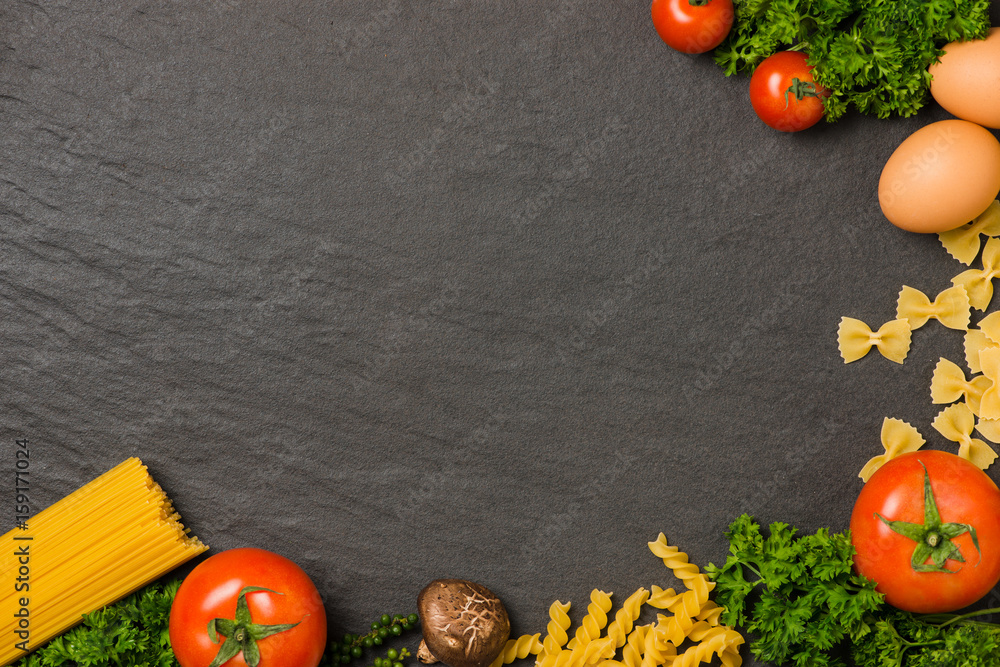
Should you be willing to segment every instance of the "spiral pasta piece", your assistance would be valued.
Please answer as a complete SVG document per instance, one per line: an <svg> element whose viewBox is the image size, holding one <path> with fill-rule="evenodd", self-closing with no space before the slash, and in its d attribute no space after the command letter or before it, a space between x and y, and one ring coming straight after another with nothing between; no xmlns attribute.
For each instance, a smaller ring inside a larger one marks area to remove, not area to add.
<svg viewBox="0 0 1000 667"><path fill-rule="evenodd" d="M609 615L612 608L611 594L596 589L592 591L587 611L574 635L570 637L569 604L556 601L550 607L545 641L539 641L540 635L525 636L517 640L520 644L509 642L493 667L497 667L532 653L537 654L536 667L694 667L718 657L722 667L742 667L739 646L745 641L739 632L720 623L724 609L710 600L709 595L715 586L683 552L669 544L661 532L656 540L648 543L649 548L686 587L682 592L653 586L648 590L641 587L625 600L610 620ZM669 612L658 614L655 624L635 625L644 604Z"/></svg>
<svg viewBox="0 0 1000 667"><path fill-rule="evenodd" d="M632 631L634 623L641 611L641 607L649 597L650 593L644 588L640 588L627 599L615 615L615 620L607 627L607 635L614 640L616 649L626 644L628 634Z"/></svg>
<svg viewBox="0 0 1000 667"><path fill-rule="evenodd" d="M550 620L547 626L547 634L543 642L543 653L548 654L554 654L559 652L563 646L565 646L569 639L567 632L571 624L571 620L568 614L571 604L558 601L553 602L549 609L549 614Z"/></svg>
<svg viewBox="0 0 1000 667"><path fill-rule="evenodd" d="M707 622L712 626L716 626L720 625L720 620L721 614L725 611L724 608L711 601L707 601L703 606L696 618Z"/></svg>
<svg viewBox="0 0 1000 667"><path fill-rule="evenodd" d="M652 626L648 625L633 627L622 650L622 662L625 667L640 667L645 649L645 641L647 633Z"/></svg>
<svg viewBox="0 0 1000 667"><path fill-rule="evenodd" d="M613 608L609 593L594 589L591 594L591 602L588 606L588 613L583 619L573 638L566 645L568 649L574 649L577 645L585 644L594 639L598 638L608 622L607 613Z"/></svg>
<svg viewBox="0 0 1000 667"><path fill-rule="evenodd" d="M656 541L648 543L649 547L653 554L661 558L665 565L673 572L675 576L683 582L688 589L695 592L699 609L708 599L709 593L715 586L714 582L710 582L705 575L701 573L697 565L689 562L687 554L672 546L668 545L664 534L660 533ZM688 604L685 608L691 608Z"/></svg>
<svg viewBox="0 0 1000 667"><path fill-rule="evenodd" d="M543 649L543 645L540 639L540 632L533 635L523 635L516 639L508 640L498 656L494 660L489 667L500 667L500 665L510 664L517 659L522 659L526 657L530 654L538 655Z"/></svg>
<svg viewBox="0 0 1000 667"><path fill-rule="evenodd" d="M704 662L708 662L716 655L721 656L729 649L737 647L744 641L742 636L737 632L727 628L717 627L712 629L702 640L679 655L672 663L672 667L694 667Z"/></svg>
<svg viewBox="0 0 1000 667"><path fill-rule="evenodd" d="M738 646L734 645L725 648L723 652L719 656L723 667L741 667L742 663L742 658L739 653Z"/></svg>
<svg viewBox="0 0 1000 667"><path fill-rule="evenodd" d="M666 628L671 618L659 613L657 623L646 633L645 650L641 667L655 667L666 664L677 655L676 648L668 639Z"/></svg>
<svg viewBox="0 0 1000 667"><path fill-rule="evenodd" d="M673 604L676 599L680 597L673 588L663 589L658 586L654 585L651 588L651 594L647 601L649 605L659 609L667 609Z"/></svg>

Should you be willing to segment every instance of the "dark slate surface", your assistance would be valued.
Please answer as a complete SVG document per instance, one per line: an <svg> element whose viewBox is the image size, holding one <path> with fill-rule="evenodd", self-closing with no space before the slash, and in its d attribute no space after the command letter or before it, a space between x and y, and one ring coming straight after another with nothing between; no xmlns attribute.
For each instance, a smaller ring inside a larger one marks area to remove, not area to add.
<svg viewBox="0 0 1000 667"><path fill-rule="evenodd" d="M894 316L896 293L904 283L936 295L961 268L933 238L897 231L879 213L875 188L883 162L908 133L947 114L932 106L913 119L880 121L856 116L797 135L778 134L759 122L747 103L747 78L726 79L710 60L667 50L650 27L647 2L336 2L14 0L0 7L0 342L4 448L12 469L14 439L30 440L36 511L130 456L140 456L175 501L191 529L216 551L250 544L277 550L305 566L329 605L332 631L360 630L382 611L409 611L422 585L444 575L476 579L503 596L518 632L541 632L552 600L572 600L578 619L594 586L625 596L639 586L675 583L644 545L662 531L701 565L725 558L724 529L741 511L814 529L844 529L860 484L856 471L877 451L883 416L910 420L936 448L949 447L930 427L929 380L939 356L962 360L962 335L931 325L915 333L911 357L900 367L875 354L847 367L837 354L835 328L844 314L878 325Z"/></svg>

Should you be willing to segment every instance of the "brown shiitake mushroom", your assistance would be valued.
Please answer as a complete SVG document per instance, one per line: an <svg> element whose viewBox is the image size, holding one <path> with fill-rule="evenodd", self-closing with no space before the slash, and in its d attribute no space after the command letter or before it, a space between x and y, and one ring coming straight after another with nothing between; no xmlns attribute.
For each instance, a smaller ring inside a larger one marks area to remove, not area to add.
<svg viewBox="0 0 1000 667"><path fill-rule="evenodd" d="M483 585L458 579L441 579L430 582L419 594L417 604L423 637L416 657L427 664L439 661L450 667L486 667L499 655L510 635L510 625L507 613L500 599Z"/></svg>

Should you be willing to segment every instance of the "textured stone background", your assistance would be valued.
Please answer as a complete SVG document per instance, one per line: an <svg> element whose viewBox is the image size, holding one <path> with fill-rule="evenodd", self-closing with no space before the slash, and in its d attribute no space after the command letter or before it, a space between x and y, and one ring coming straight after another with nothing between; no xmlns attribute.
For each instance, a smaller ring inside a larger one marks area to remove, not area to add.
<svg viewBox="0 0 1000 667"><path fill-rule="evenodd" d="M306 567L328 602L332 631L358 631L383 611L409 611L422 585L442 575L477 579L504 597L518 632L541 632L552 600L572 600L578 617L593 586L625 596L639 586L674 582L644 544L662 530L698 564L725 559L724 529L741 511L803 527L845 529L864 461L877 452L883 416L909 420L938 448L949 447L930 427L929 380L939 356L962 360L962 336L932 324L916 333L910 358L900 367L875 354L846 367L837 354L835 328L844 314L878 325L894 316L896 293L904 283L936 295L961 268L933 238L900 232L882 218L875 195L884 160L908 133L947 114L932 105L911 120L854 117L792 136L760 124L747 103L747 78L725 78L708 57L682 56L664 47L650 25L648 2L409 0L350 2L11 0L0 8L0 380L3 450L12 469L15 438L30 440L36 511L132 455L140 456L176 502L188 526L215 550L252 545L278 550Z"/></svg>

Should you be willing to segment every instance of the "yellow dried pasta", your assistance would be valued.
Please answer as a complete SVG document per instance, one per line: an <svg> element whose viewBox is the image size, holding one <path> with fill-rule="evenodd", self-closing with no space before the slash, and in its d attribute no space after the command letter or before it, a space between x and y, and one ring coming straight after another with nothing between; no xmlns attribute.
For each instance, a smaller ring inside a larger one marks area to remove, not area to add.
<svg viewBox="0 0 1000 667"><path fill-rule="evenodd" d="M931 425L946 439L959 443L959 456L968 460L981 469L985 469L996 460L997 454L987 443L971 436L975 426L975 417L967 404L963 403L957 403L941 411Z"/></svg>
<svg viewBox="0 0 1000 667"><path fill-rule="evenodd" d="M607 635L614 640L616 649L626 644L628 634L632 631L635 620L639 617L642 606L649 597L650 593L644 588L640 588L627 598L615 615L615 620L607 627Z"/></svg>
<svg viewBox="0 0 1000 667"><path fill-rule="evenodd" d="M550 621L547 626L547 634L543 642L543 652L547 654L556 654L568 641L568 636L567 631L571 624L571 620L568 614L570 607L570 603L563 603L557 600L550 605L549 612Z"/></svg>
<svg viewBox="0 0 1000 667"><path fill-rule="evenodd" d="M543 647L540 637L540 633L532 635L523 635L515 639L508 640L498 656L494 660L489 667L500 667L500 665L509 664L518 659L522 659L530 655L536 655L542 651Z"/></svg>
<svg viewBox="0 0 1000 667"><path fill-rule="evenodd" d="M992 236L1000 236L1000 201L994 201L986 210L972 221L956 229L937 234L946 251L963 264L970 265L975 259L981 247L981 235Z"/></svg>
<svg viewBox="0 0 1000 667"><path fill-rule="evenodd" d="M613 606L609 593L594 589L591 594L591 602L588 606L588 612L582 621L573 638L567 644L567 649L573 649L580 643L586 643L599 637L602 630L606 627L608 620L607 614Z"/></svg>
<svg viewBox="0 0 1000 667"><path fill-rule="evenodd" d="M948 328L966 330L970 322L971 308L968 293L963 285L955 285L940 292L932 303L922 291L904 285L898 296L896 317L908 320L911 330L915 330L921 327L931 318L936 319Z"/></svg>
<svg viewBox="0 0 1000 667"><path fill-rule="evenodd" d="M972 373L976 374L982 372L980 360L980 353L986 349L1000 347L1000 346L989 338L983 330L969 328L965 333L964 342L964 348L967 366Z"/></svg>
<svg viewBox="0 0 1000 667"><path fill-rule="evenodd" d="M721 658L723 653L737 648L745 641L741 634L729 628L717 627L711 629L697 644L689 648L677 657L672 663L672 667L693 667L702 663L710 661L713 657L717 656ZM736 653L736 659L740 658Z"/></svg>
<svg viewBox="0 0 1000 667"><path fill-rule="evenodd" d="M933 372L930 390L932 403L939 404L953 403L963 398L975 414L979 413L981 399L984 392L992 385L992 381L987 377L981 375L968 379L958 365L944 358L940 358Z"/></svg>
<svg viewBox="0 0 1000 667"><path fill-rule="evenodd" d="M909 452L915 451L921 447L925 441L916 428L904 421L888 417L883 420L881 439L884 449L884 453L870 459L862 469L858 476L865 482L883 465L892 459Z"/></svg>
<svg viewBox="0 0 1000 667"><path fill-rule="evenodd" d="M648 543L650 550L663 561L666 566L671 569L675 576L682 581L689 590L682 594L678 600L679 604L693 616L697 614L701 608L708 600L709 593L715 586L714 582L710 582L697 566L689 562L687 554L667 544L664 534L660 533L657 540ZM675 602L666 607L676 613Z"/></svg>
<svg viewBox="0 0 1000 667"><path fill-rule="evenodd" d="M991 386L984 391L980 399L979 416L984 419L1000 419L1000 347L990 347L981 350L979 356L981 371L991 382Z"/></svg>
<svg viewBox="0 0 1000 667"><path fill-rule="evenodd" d="M987 242L983 251L982 257L983 269L970 269L961 273L951 280L954 285L964 287L967 293L970 305L977 310L984 311L988 306L993 296L993 289L992 280L1000 274L1000 238L990 238Z"/></svg>
<svg viewBox="0 0 1000 667"><path fill-rule="evenodd" d="M858 319L843 317L838 328L838 346L845 363L856 361L866 356L872 347L876 347L883 356L892 361L902 364L909 352L911 341L911 331L909 321L905 319L897 319L887 322L880 327L877 332L873 332L867 324Z"/></svg>
<svg viewBox="0 0 1000 667"><path fill-rule="evenodd" d="M536 667L669 667L684 658L691 666L717 655L725 667L738 667L741 663L738 647L743 641L739 633L720 624L720 617L724 610L707 598L714 585L684 553L667 543L662 532L655 541L648 543L649 548L684 583L686 590L681 593L655 586L648 590L641 587L625 600L609 622L609 613L613 607L610 594L595 588L591 594L591 602L573 637L567 641L571 624L568 617L569 603L555 602L549 608L549 620L545 641L539 641L539 635L524 636L508 643L492 667L496 667L532 653L536 655ZM654 624L635 625L645 605L671 612L658 614Z"/></svg>
<svg viewBox="0 0 1000 667"><path fill-rule="evenodd" d="M651 625L634 626L633 629L628 635L626 643L622 650L622 664L626 667L640 667L644 653L646 637Z"/></svg>

